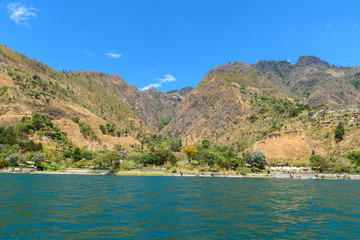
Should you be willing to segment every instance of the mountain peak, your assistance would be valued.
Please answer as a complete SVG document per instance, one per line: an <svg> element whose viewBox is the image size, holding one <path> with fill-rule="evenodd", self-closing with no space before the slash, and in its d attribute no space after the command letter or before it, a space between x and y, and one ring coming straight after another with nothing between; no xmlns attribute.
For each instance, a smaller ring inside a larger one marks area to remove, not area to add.
<svg viewBox="0 0 360 240"><path fill-rule="evenodd" d="M300 56L296 64L296 66L310 66L325 67L330 68L333 66L328 63L329 62L324 61L317 57L313 56Z"/></svg>
<svg viewBox="0 0 360 240"><path fill-rule="evenodd" d="M238 62L234 61L236 62L229 62L229 63L225 65L221 65L214 68L207 74L207 76L211 76L217 74L223 74L229 72L231 72L236 70L247 69L252 67L246 63L242 62Z"/></svg>

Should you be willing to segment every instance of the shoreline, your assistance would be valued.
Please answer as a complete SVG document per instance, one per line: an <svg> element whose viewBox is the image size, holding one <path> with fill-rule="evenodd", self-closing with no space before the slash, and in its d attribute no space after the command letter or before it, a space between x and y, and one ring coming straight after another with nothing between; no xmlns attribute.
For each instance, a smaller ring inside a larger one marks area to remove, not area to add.
<svg viewBox="0 0 360 240"><path fill-rule="evenodd" d="M252 178L275 179L298 179L305 180L309 179L330 180L360 180L360 174L322 174L324 173L316 174L310 174L292 173L272 172L268 174L256 173L252 173L244 175L213 173L209 172L203 173L191 173L183 174L175 173L143 171L142 172L134 171L120 171L114 174L109 174L88 172L82 171L77 172L73 171L68 171L63 172L57 171L52 172L42 171L16 172L12 171L1 171L0 169L0 173L19 174L32 174L55 175L93 175L97 176L102 175L125 176L152 176L175 177L192 177L213 178L211 177L220 178Z"/></svg>

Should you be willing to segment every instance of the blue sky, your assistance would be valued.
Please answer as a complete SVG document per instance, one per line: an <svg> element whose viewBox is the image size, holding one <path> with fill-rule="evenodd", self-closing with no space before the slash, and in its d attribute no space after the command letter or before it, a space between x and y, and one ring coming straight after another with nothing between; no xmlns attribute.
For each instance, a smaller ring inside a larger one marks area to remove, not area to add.
<svg viewBox="0 0 360 240"><path fill-rule="evenodd" d="M32 0L16 1L0 1L0 44L4 44L17 51L21 52L46 64L57 70L79 71L88 70L120 75L125 81L142 89L152 86L161 91L167 91L188 86L196 86L213 67L233 61L241 61L251 64L261 59L272 60L291 60L294 64L300 55L315 55L333 64L348 66L360 65L360 1L254 1L228 0L208 1L196 0L148 1L144 0L112 1L108 0L98 1L85 0L81 1L70 0L52 1L45 0L39 1Z"/></svg>

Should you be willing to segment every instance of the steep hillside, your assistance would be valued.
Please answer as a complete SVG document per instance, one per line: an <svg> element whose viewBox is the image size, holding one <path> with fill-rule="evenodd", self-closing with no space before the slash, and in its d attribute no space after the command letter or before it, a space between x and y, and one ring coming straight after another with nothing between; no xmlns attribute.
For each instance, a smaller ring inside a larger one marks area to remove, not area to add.
<svg viewBox="0 0 360 240"><path fill-rule="evenodd" d="M193 88L187 87L180 90L174 90L166 93L160 92L152 88L146 91L142 92L142 95L148 108L152 110L153 117L155 114L154 121L155 121L153 126L156 130L160 130L166 126L170 122L172 118L175 114L175 109L178 104L191 92Z"/></svg>
<svg viewBox="0 0 360 240"><path fill-rule="evenodd" d="M172 138L182 138L183 142L192 143L199 141L206 138L215 140L220 144L240 144L241 141L254 142L268 132L272 127L277 129L277 124L281 123L295 107L295 103L289 96L285 94L267 78L263 76L254 68L244 63L235 62L224 66L220 66L215 68L207 74L203 80L175 109L175 115L170 123L161 131L165 134L169 134Z"/></svg>
<svg viewBox="0 0 360 240"><path fill-rule="evenodd" d="M0 45L0 85L3 89L0 106L2 124L9 125L13 121L17 121L23 117L30 116L34 112L40 113L48 117L60 127L69 137L75 144L81 147L87 146L89 149L96 150L111 148L115 145L119 144L129 147L140 143L132 136L143 135L149 132L136 115L123 104L117 101L114 101L112 96L108 93L106 88L98 84L93 84L89 75L97 76L108 81L119 81L118 76L109 76L99 73L89 73L83 74L58 72L43 64L35 60L29 59L25 55L16 53L12 50L4 46ZM100 125L107 125L111 126L112 132L104 131L100 131ZM84 132L93 132L91 137Z"/></svg>
<svg viewBox="0 0 360 240"><path fill-rule="evenodd" d="M260 61L253 66L280 88L295 96L299 97L306 103L313 107L324 105L330 108L349 107L358 107L359 101L358 102L359 92L357 89L358 82L355 68L345 68L335 67L326 62L319 59L313 56L301 56L295 66L285 61Z"/></svg>

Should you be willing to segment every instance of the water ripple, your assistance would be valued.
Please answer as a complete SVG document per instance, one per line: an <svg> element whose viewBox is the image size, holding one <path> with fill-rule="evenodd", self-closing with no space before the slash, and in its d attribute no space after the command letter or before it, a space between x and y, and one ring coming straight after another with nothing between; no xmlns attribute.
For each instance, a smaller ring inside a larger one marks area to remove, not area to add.
<svg viewBox="0 0 360 240"><path fill-rule="evenodd" d="M188 178L156 177L81 176L60 175L25 175L1 174L0 197L1 210L0 219L0 239L9 239L156 239L160 238L171 239L219 239L353 239L360 239L360 198L359 194L360 181L334 181L273 179Z"/></svg>

